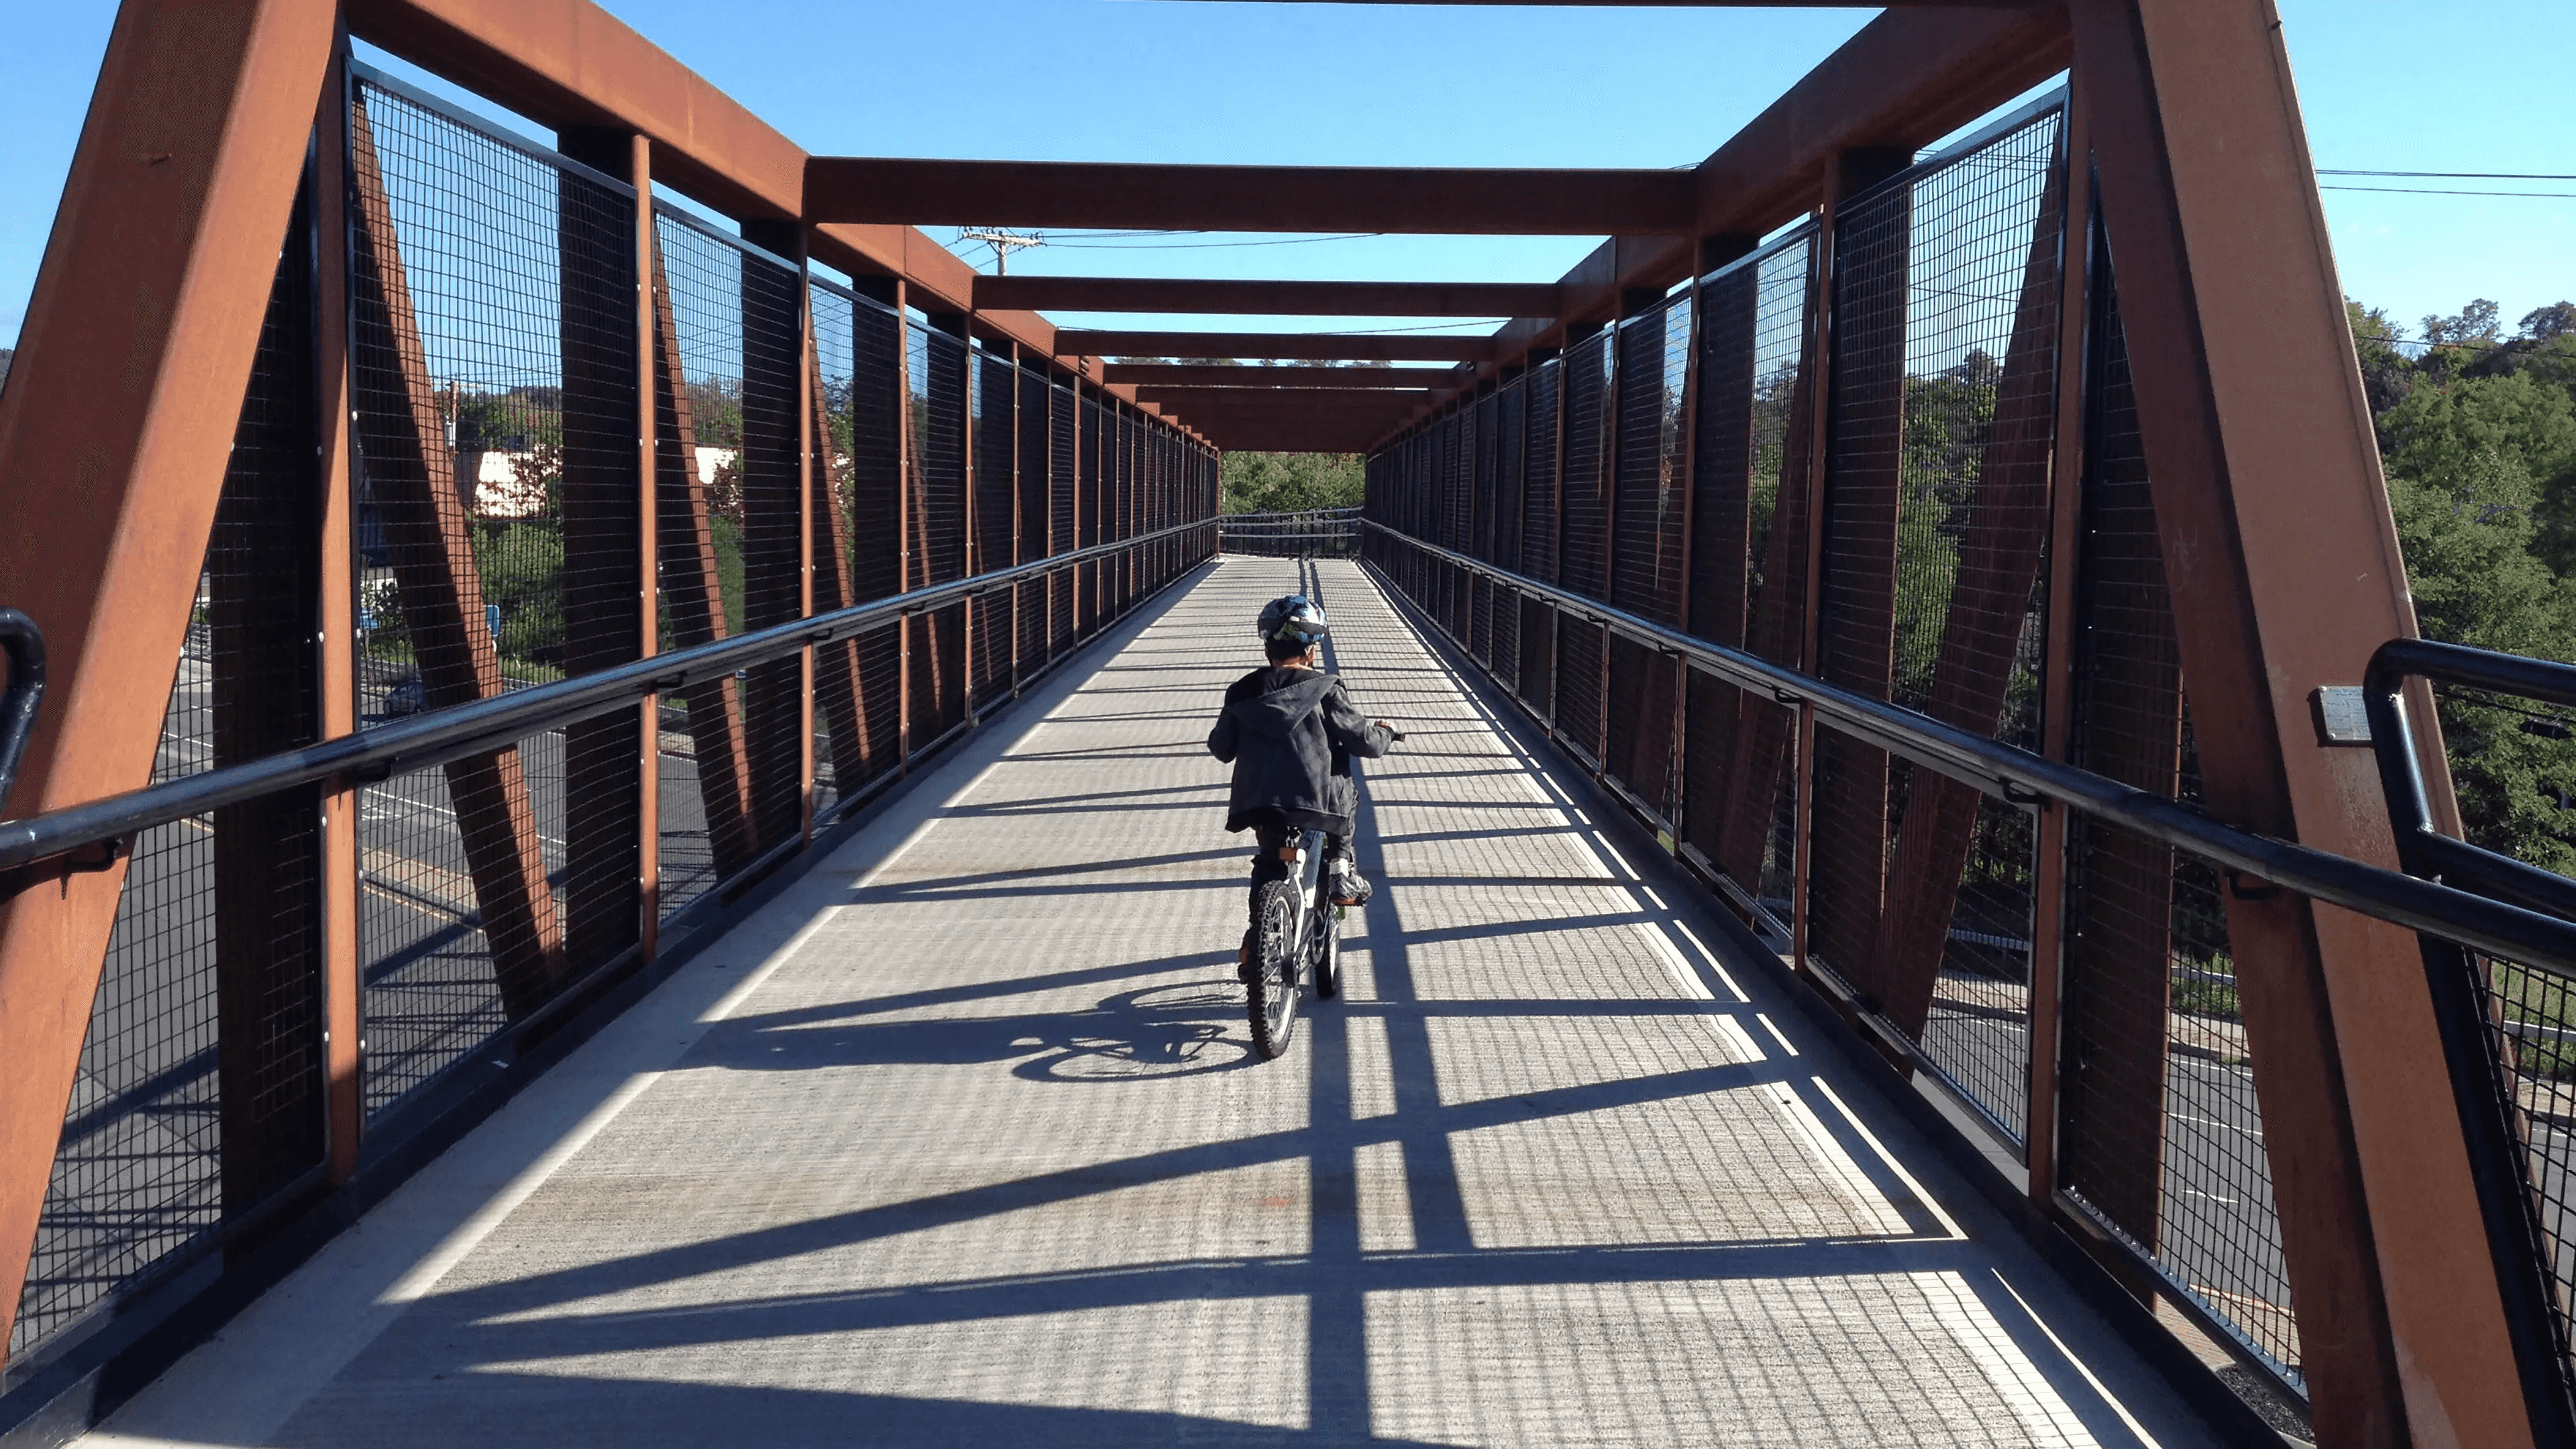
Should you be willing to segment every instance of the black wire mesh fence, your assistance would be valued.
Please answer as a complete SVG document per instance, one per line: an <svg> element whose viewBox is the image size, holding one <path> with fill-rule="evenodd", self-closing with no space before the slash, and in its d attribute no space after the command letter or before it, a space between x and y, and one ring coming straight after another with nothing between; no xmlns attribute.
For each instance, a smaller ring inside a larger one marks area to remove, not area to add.
<svg viewBox="0 0 2576 1449"><path fill-rule="evenodd" d="M852 327L851 394L852 485L847 548L851 603L872 602L904 589L904 436L907 402L902 319L888 303L853 294L850 298ZM835 668L853 673L850 734L865 747L838 756L835 769L844 793L897 769L903 748L903 625L876 629L858 639Z"/></svg>
<svg viewBox="0 0 2576 1449"><path fill-rule="evenodd" d="M859 305L853 293L817 278L808 283L808 306L814 353L810 386L814 415L808 533L813 568L812 607L815 613L827 613L856 603L853 573L852 516L856 501L856 315ZM845 777L854 788L873 774L865 758L856 640L817 648L814 659L813 756L813 813L820 819L839 802Z"/></svg>
<svg viewBox="0 0 2576 1449"><path fill-rule="evenodd" d="M1619 324L1616 337L1618 386L1613 424L1610 602L1658 624L1684 623L1686 525L1689 521L1688 370L1693 323L1693 293L1686 291ZM1679 664L1621 636L1611 637L1607 663L1606 764L1640 806L1668 827L1677 815L1675 755L1682 672Z"/></svg>
<svg viewBox="0 0 2576 1449"><path fill-rule="evenodd" d="M353 395L361 553L358 654L361 721L453 707L634 657L642 642L634 605L637 571L632 193L619 183L473 128L407 95L370 83L357 86L353 114ZM555 731L436 770L395 777L360 792L359 846L364 1099L373 1117L458 1063L507 1022L536 1010L572 973L633 944L637 725L612 719L571 736ZM565 802L578 789L588 807L576 822ZM576 861L568 841L578 823L584 848Z"/></svg>
<svg viewBox="0 0 2576 1449"><path fill-rule="evenodd" d="M1156 421L1126 420L1114 500L1079 492L1072 392L1046 375L988 361L979 556L966 555L966 349L952 336L919 337L908 389L902 319L889 306L665 205L647 220L630 185L362 67L353 68L345 162L347 267L351 557L325 559L319 210L308 186L293 208L168 698L152 779L159 783L307 748L344 716L365 730L565 682L601 668L901 592L907 551L923 584L1071 549L1087 502L1093 538L1215 516L1214 462ZM477 1096L476 1066L511 1054L645 951L649 887L666 919L803 836L809 800L827 811L904 762L901 626L892 622L816 652L812 703L792 651L658 704L660 752L648 774L642 707L532 732L480 755L352 786L356 829L326 840L318 782L152 827L121 843L125 873L4 1363L7 1384L74 1351L148 1292L176 1305L225 1271L213 1256L304 1205L362 1139L399 1139ZM996 699L1073 641L1071 571L1024 586L1026 628L1003 589L986 685ZM1151 539L1089 606L1091 627L1213 549L1213 527L1193 543ZM355 979L354 1101L326 1087L325 972ZM925 750L964 703L957 659L936 650L910 749ZM350 919L326 932L324 875L329 850L357 877ZM329 661L315 651L316 626L346 607L355 626ZM323 580L345 562L349 596L325 600ZM325 697L345 660L346 694Z"/></svg>
<svg viewBox="0 0 2576 1449"><path fill-rule="evenodd" d="M1531 369L1525 385L1527 391L1521 550L1523 572L1542 583L1558 582L1560 478L1564 365L1553 358ZM1557 711L1555 681L1557 642L1556 609L1534 598L1522 601L1520 627L1521 653L1517 684L1519 697L1543 718L1553 720Z"/></svg>
<svg viewBox="0 0 2576 1449"><path fill-rule="evenodd" d="M2294 1387L2301 1383L2298 1338L2217 869L2170 848L2098 822L2076 819L2069 830L2060 1135L2061 1177L2068 1194L2124 1239L2228 1333ZM2074 762L2138 788L2196 804L2198 797L2184 681L2109 260L2097 244L2077 630Z"/></svg>
<svg viewBox="0 0 2576 1449"><path fill-rule="evenodd" d="M1491 560L1508 571L1521 569L1527 480L1528 382L1525 375L1509 381L1496 394L1495 444L1497 453L1492 511L1494 519ZM1522 597L1516 592L1502 591L1493 599L1489 656L1491 669L1506 689L1518 690L1520 675Z"/></svg>
<svg viewBox="0 0 2576 1449"><path fill-rule="evenodd" d="M970 413L972 430L972 550L968 573L1008 567L1013 560L1015 479L1017 443L1015 365L979 342L972 347ZM991 590L967 605L972 624L969 701L978 711L1011 691L1016 624L1014 590Z"/></svg>
<svg viewBox="0 0 2576 1449"><path fill-rule="evenodd" d="M1612 335L1602 331L1567 349L1564 361L1560 523L1557 583L1575 593L1608 601L1610 422L1614 412ZM1557 623L1554 720L1558 734L1588 764L1600 765L1604 751L1602 715L1608 638L1601 625L1566 617Z"/></svg>
<svg viewBox="0 0 2576 1449"><path fill-rule="evenodd" d="M1701 279L1688 627L1697 636L1790 664L1799 663L1806 596L1805 478L1812 447L1815 405L1809 380L1809 293L1817 228L1810 224ZM1686 683L1682 843L1705 868L1717 873L1776 940L1788 939L1795 843L1796 736L1794 712L1700 673Z"/></svg>
<svg viewBox="0 0 2576 1449"><path fill-rule="evenodd" d="M908 324L907 342L912 438L906 529L914 588L963 578L967 572L966 491L969 357L965 340L916 320ZM910 626L912 740L916 748L962 724L966 713L966 607L959 603L917 617Z"/></svg>
<svg viewBox="0 0 2576 1449"><path fill-rule="evenodd" d="M1903 461L1893 580L1892 698L1945 723L2038 751L2062 275L2061 113L2053 110L1910 181ZM2026 813L1956 781L1898 763L1890 768L1893 844L1874 966L1893 1021L1919 1039L1926 1058L2015 1144L2025 1133L2036 834Z"/></svg>
<svg viewBox="0 0 2576 1449"><path fill-rule="evenodd" d="M1051 556L1068 552L1079 545L1077 506L1080 405L1071 386L1055 382L1048 387L1049 468ZM1073 646L1077 627L1076 594L1083 571L1078 565L1050 575L1049 654L1059 657Z"/></svg>
<svg viewBox="0 0 2576 1449"><path fill-rule="evenodd" d="M1050 556L1050 449L1049 387L1043 373L1025 366L1014 371L1013 380L1017 412L1012 560L1022 564ZM1050 658L1050 590L1057 581L1050 576L1019 585L1016 592L1015 682L1025 680L1044 668Z"/></svg>

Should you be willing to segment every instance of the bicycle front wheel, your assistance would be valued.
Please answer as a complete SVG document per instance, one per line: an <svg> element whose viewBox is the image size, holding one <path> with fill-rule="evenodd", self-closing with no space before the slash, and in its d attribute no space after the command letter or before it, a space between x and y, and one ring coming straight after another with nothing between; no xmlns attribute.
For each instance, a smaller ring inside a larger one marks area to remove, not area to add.
<svg viewBox="0 0 2576 1449"><path fill-rule="evenodd" d="M1303 943L1299 939L1300 909L1295 882L1274 881L1263 886L1259 898L1255 969L1250 980L1247 1007L1254 1047L1261 1059L1274 1059L1285 1051L1294 1031Z"/></svg>

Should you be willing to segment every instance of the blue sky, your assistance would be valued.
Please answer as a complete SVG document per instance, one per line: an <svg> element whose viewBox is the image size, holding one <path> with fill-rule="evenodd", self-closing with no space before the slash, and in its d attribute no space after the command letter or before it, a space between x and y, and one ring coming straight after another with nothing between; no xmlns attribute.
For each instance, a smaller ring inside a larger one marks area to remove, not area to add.
<svg viewBox="0 0 2576 1449"><path fill-rule="evenodd" d="M1568 9L1063 0L986 0L974 5L804 0L609 0L613 11L816 153L1214 162L1666 166L1696 162L1874 14L1871 10ZM2557 115L2556 66L2576 45L2576 6L2557 0L2279 0L2318 165L2329 168L2576 174L2576 145ZM2539 199L2326 192L2345 290L2407 323L2490 296L2508 319L2576 293L2576 194ZM106 0L55 0L14 17L0 71L0 190L15 201L0 217L0 347L14 344L115 7ZM1060 245L1020 256L1014 270L1039 273L1548 281L1591 248L1595 238L1394 237L1247 247L1173 246L1251 238L1199 237L1136 245ZM2326 178L2336 185L2576 192L2576 184ZM1221 320L1066 316L1071 324L1232 326ZM1298 319L1262 325L1387 327L1404 319Z"/></svg>

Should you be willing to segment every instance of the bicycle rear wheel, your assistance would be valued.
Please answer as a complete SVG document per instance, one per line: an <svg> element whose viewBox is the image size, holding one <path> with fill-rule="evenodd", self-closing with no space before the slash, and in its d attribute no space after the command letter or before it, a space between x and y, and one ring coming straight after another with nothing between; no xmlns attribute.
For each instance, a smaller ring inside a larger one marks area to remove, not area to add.
<svg viewBox="0 0 2576 1449"><path fill-rule="evenodd" d="M1293 881L1274 881L1263 886L1259 898L1255 969L1249 984L1247 1008L1254 1047L1261 1059L1274 1059L1285 1051L1294 1031L1301 960L1298 889Z"/></svg>

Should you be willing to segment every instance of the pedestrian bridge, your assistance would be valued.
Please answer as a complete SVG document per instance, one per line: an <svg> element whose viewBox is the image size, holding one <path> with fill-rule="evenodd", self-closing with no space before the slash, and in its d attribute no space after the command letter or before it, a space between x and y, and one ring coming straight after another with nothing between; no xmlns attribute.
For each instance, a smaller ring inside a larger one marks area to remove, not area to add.
<svg viewBox="0 0 2576 1449"><path fill-rule="evenodd" d="M1786 991L1781 969L1622 829L1353 563L1225 558L1158 599L414 1178L84 1441L143 1444L1278 1443L2202 1444L2215 1433L1993 1208ZM1255 1059L1233 970L1248 852L1221 830L1225 773L1202 745L1219 694L1259 654L1246 623L1268 598L1303 588L1327 604L1337 665L1366 713L1400 721L1409 741L1366 769L1357 850L1381 889L1347 926L1345 998L1312 1003L1286 1058Z"/></svg>
<svg viewBox="0 0 2576 1449"><path fill-rule="evenodd" d="M1170 1440L2576 1447L2576 885L2502 852L2533 806L2452 788L2455 761L2576 780L2576 667L2421 640L2279 27L2267 0L1925 0L1878 14L1695 168L1124 166L813 155L589 0L124 0L0 408L0 1445ZM1216 828L1223 775L1200 745L1262 600L1302 586L1332 611L1334 664L1410 740L1367 770L1358 848L1381 893L1349 922L1348 995L1311 1003L1287 1057L1255 1062L1234 970L1248 845ZM1579 237L1596 249L1555 281L984 276L922 227ZM1340 454L1356 492L1221 519L1228 453ZM1045 314L1433 319L1338 331L1127 331L1059 326Z"/></svg>

